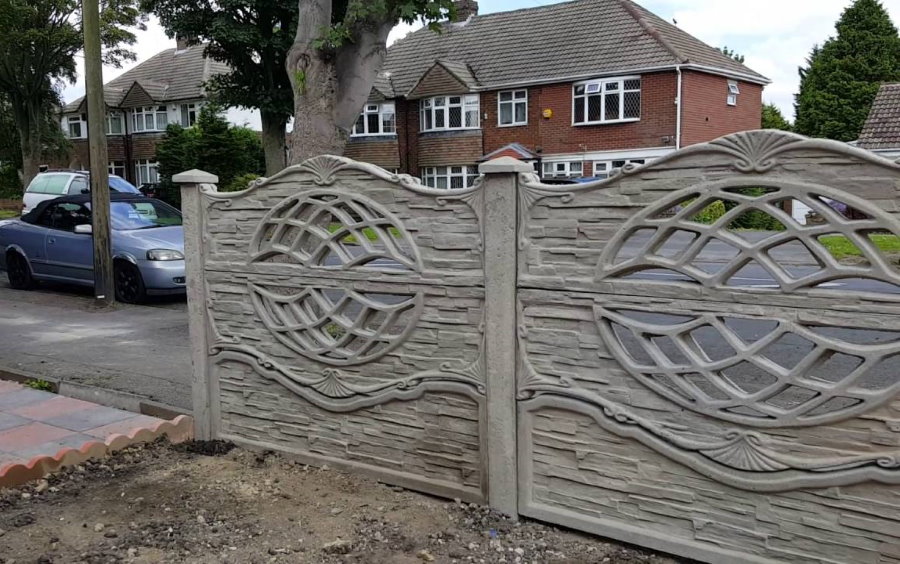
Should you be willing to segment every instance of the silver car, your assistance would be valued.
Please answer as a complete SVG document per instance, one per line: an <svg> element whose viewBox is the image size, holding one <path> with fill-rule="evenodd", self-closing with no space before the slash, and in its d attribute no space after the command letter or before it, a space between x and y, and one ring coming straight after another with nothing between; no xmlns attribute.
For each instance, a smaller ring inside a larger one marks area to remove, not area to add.
<svg viewBox="0 0 900 564"><path fill-rule="evenodd" d="M30 212L20 218L0 221L0 269L6 270L10 285L17 289L30 289L39 281L57 281L93 286L93 254L90 195L67 196L41 202ZM184 243L181 212L158 200L138 195L115 193L111 195L111 239L114 264L114 286L117 300L128 303L140 303L149 295L185 293Z"/></svg>
<svg viewBox="0 0 900 564"><path fill-rule="evenodd" d="M40 202L67 195L79 195L90 191L89 171L58 171L54 170L41 173L35 176L26 189L23 196L23 213L27 213L36 207ZM114 175L109 175L109 187L111 192L138 194L142 193L136 187L121 177Z"/></svg>

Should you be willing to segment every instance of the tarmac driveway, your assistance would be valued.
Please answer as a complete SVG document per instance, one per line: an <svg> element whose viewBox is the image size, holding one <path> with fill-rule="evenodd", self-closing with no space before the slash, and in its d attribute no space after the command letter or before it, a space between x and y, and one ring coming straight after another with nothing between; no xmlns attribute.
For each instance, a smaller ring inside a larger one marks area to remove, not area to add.
<svg viewBox="0 0 900 564"><path fill-rule="evenodd" d="M43 285L38 290L27 292L10 289L4 272L0 272L0 367L23 372L33 377L59 381L61 385L84 386L133 395L135 400L148 400L183 410L191 409L191 367L186 304L184 298L159 300L147 306L117 305L111 310L96 309L90 290L65 286ZM108 403L95 396L93 401Z"/></svg>

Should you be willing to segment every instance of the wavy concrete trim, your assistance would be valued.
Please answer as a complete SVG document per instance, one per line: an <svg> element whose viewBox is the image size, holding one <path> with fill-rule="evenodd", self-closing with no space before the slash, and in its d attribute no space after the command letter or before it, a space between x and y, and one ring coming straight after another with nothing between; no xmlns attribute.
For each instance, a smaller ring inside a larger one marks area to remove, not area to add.
<svg viewBox="0 0 900 564"><path fill-rule="evenodd" d="M25 463L8 463L0 466L0 488L16 486L43 477L48 474L56 472L63 468L79 464L91 459L101 458L131 445L150 442L165 435L173 444L193 439L193 417L181 415L170 421L163 421L149 427L138 427L126 434L114 434L101 441L100 440L87 442L78 449L68 447L60 449L55 455L37 455Z"/></svg>

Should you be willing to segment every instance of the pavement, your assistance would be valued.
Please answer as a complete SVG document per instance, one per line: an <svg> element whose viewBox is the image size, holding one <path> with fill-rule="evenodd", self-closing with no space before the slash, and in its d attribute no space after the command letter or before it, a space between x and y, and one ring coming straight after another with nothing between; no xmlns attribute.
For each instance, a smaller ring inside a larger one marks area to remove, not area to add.
<svg viewBox="0 0 900 564"><path fill-rule="evenodd" d="M152 440L161 435L168 435L173 442L190 438L192 423L189 417L181 416L170 422L157 418L111 408L30 388L10 382L0 381L0 488L39 478L61 467L79 463L89 458L99 457L134 443Z"/></svg>
<svg viewBox="0 0 900 564"><path fill-rule="evenodd" d="M94 304L90 289L42 283L39 289L27 292L10 289L5 273L0 273L0 375L5 371L42 379L57 384L62 394L135 411L143 411L142 403L188 413L191 408L191 366L186 303L183 298L159 298L147 305L137 306L117 304L112 309L98 309Z"/></svg>

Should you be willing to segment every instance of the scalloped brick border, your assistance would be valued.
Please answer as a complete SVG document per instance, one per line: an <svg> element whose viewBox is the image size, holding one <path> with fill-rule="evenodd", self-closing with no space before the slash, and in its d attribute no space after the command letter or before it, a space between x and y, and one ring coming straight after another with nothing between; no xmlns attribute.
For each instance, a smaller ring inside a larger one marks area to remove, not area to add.
<svg viewBox="0 0 900 564"><path fill-rule="evenodd" d="M126 434L113 434L104 441L90 441L76 449L68 447L60 450L54 455L40 455L34 457L26 463L10 463L0 466L0 488L14 486L38 479L63 468L79 464L91 459L100 458L129 446L153 441L162 436L166 436L171 443L178 443L193 439L193 417L181 415L170 421L164 421L149 427L139 427Z"/></svg>

